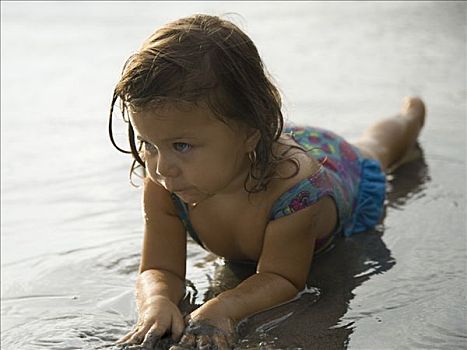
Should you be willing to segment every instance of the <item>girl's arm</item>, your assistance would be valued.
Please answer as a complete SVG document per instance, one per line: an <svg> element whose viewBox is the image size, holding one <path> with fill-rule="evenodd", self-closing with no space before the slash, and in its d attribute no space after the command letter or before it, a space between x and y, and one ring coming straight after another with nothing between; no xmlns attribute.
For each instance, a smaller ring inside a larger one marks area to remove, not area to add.
<svg viewBox="0 0 467 350"><path fill-rule="evenodd" d="M136 298L138 309L138 322L135 328L118 342L120 343L139 344L144 340L143 344L148 345L166 332L171 332L174 339L178 339L183 331L185 325L179 309L178 304L184 294L184 286L186 267L186 237L185 230L176 213L169 193L164 188L147 178L144 183L143 198L144 236L139 275L136 282Z"/></svg>
<svg viewBox="0 0 467 350"><path fill-rule="evenodd" d="M187 334L182 338L181 345L192 345L196 342L210 343L221 348L227 344L231 344L235 325L244 318L291 300L304 288L307 279L315 245L316 237L313 231L312 223L316 218L316 210L313 206L290 215L270 222L265 233L262 252L257 267L257 273L242 282L235 288L224 292L215 297L193 312L190 316L192 324L206 324L211 325L220 330L207 335L202 334L203 326L193 327L193 334Z"/></svg>
<svg viewBox="0 0 467 350"><path fill-rule="evenodd" d="M144 183L143 200L144 234L140 266L140 275L137 282L137 291L142 296L149 296L154 293L167 297L174 303L178 303L183 298L186 269L186 234L185 229L177 214L169 192L161 186L146 178Z"/></svg>

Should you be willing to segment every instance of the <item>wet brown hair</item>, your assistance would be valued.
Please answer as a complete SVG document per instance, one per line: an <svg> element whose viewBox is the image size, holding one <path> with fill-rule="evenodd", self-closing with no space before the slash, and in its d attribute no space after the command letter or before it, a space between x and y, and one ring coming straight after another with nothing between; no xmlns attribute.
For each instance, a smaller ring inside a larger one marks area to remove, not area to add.
<svg viewBox="0 0 467 350"><path fill-rule="evenodd" d="M227 123L235 122L260 131L260 139L255 149L256 155L252 160L249 175L245 180L245 190L250 193L259 192L266 189L268 184L274 177L277 164L284 159L284 154L278 155L273 153L273 143L278 142L283 129L283 121L281 97L265 68L256 47L249 37L233 23L216 16L198 14L171 22L160 28L145 41L140 50L131 56L125 63L120 81L116 85L111 104L109 122L109 133L113 145L122 152L131 153L135 159L130 172L133 172L137 163L144 167L144 161L140 156L141 144L135 145L134 131L127 112L162 106L165 102L178 105L195 105L204 102L220 120ZM126 151L117 146L114 140L112 129L112 116L116 101L120 99L120 106L123 118L128 124L129 143L131 151ZM247 186L250 177L255 180L253 186ZM296 166L296 174L299 169L298 161L290 159Z"/></svg>

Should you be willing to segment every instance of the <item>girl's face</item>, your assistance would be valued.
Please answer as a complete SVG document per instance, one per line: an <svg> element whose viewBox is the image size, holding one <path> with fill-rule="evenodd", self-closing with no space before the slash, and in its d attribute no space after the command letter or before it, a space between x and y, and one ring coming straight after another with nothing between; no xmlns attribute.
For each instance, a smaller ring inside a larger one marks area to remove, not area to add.
<svg viewBox="0 0 467 350"><path fill-rule="evenodd" d="M143 150L147 173L152 180L160 184L170 192L174 192L183 200L188 203L196 203L217 194L233 194L243 190L244 182L250 167L248 155L255 147L259 138L259 132L235 125L227 125L216 118L209 108L200 106L187 109L182 109L171 106L164 107L131 113L130 119L139 140L143 141Z"/></svg>

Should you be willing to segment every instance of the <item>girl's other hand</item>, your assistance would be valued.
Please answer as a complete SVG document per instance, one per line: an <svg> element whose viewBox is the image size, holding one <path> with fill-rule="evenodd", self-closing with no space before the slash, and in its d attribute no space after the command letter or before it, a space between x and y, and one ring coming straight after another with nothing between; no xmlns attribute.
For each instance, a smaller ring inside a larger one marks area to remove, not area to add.
<svg viewBox="0 0 467 350"><path fill-rule="evenodd" d="M185 325L182 314L177 306L166 297L158 296L146 301L139 311L139 317L136 326L127 334L117 341L117 344L141 344L143 348L152 349L164 334L171 333L173 341L177 341L180 337L184 329Z"/></svg>
<svg viewBox="0 0 467 350"><path fill-rule="evenodd" d="M234 320L230 318L224 304L217 298L213 298L192 312L186 319L187 326L179 343L171 347L170 350L195 349L232 349L236 341L236 333Z"/></svg>
<svg viewBox="0 0 467 350"><path fill-rule="evenodd" d="M189 323L179 343L171 347L170 350L202 349L217 349L221 350L228 349L232 349L235 342L235 336L234 332L227 332L224 330L210 324L206 321L194 321Z"/></svg>
<svg viewBox="0 0 467 350"><path fill-rule="evenodd" d="M213 322L209 320L204 320L194 321L190 320L179 343L171 347L170 350L197 349L217 349L221 350L228 349L232 349L236 339L235 329L232 322L228 319L224 319Z"/></svg>

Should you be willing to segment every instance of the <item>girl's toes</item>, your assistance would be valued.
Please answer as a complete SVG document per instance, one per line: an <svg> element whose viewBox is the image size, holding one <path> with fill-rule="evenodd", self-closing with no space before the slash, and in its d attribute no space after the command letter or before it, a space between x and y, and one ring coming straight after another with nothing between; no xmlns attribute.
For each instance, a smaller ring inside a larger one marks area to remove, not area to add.
<svg viewBox="0 0 467 350"><path fill-rule="evenodd" d="M425 105L421 98L417 97L408 96L403 99L401 110L401 115L409 117L416 118L420 121L420 125L422 128L424 124L425 114Z"/></svg>

